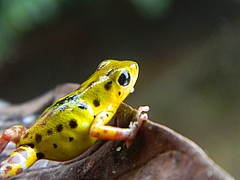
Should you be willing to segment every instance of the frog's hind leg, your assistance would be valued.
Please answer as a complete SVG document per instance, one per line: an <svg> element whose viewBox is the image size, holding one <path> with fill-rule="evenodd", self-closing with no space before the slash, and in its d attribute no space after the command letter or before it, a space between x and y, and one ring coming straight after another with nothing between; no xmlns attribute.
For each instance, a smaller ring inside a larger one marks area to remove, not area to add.
<svg viewBox="0 0 240 180"><path fill-rule="evenodd" d="M0 180L5 179L9 177L14 176L19 174L23 171L28 168L34 163L38 160L36 153L33 148L32 148L29 146L21 146L11 153L11 155L6 158L0 165Z"/></svg>
<svg viewBox="0 0 240 180"><path fill-rule="evenodd" d="M20 125L15 125L17 126L13 126L8 129L4 130L0 136L0 153L2 153L2 152L10 141L16 144L22 136L23 134L26 130L26 128Z"/></svg>
<svg viewBox="0 0 240 180"><path fill-rule="evenodd" d="M35 162L38 160L35 150L31 147L27 145L19 146L16 150L11 153L11 155L1 162L0 167L0 180L19 174L23 171L28 168ZM18 125L14 126L11 127L11 128L4 130L2 134L0 136L0 153L2 152L10 141L14 143L18 143L20 139L26 131L26 128L22 126Z"/></svg>

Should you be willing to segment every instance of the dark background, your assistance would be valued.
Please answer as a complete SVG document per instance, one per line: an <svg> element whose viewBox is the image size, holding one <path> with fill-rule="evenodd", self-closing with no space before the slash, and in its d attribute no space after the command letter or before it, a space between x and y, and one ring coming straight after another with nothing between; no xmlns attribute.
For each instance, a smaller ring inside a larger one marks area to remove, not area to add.
<svg viewBox="0 0 240 180"><path fill-rule="evenodd" d="M201 0L197 1L185 0L129 0L123 1L117 0L113 1L107 0L102 1L90 0L55 1L41 0L32 1L28 0L17 1L1 0L0 5L0 98L16 103L24 102L41 94L61 83L70 82L82 83L93 72L101 61L108 58L119 59L131 59L137 61L140 67L140 76L135 88L135 92L128 97L125 102L136 108L141 105L149 105L151 109L149 113L149 118L167 126L188 137L201 146L212 159L236 178L240 177L239 167L240 163L240 37L240 2L236 0Z"/></svg>

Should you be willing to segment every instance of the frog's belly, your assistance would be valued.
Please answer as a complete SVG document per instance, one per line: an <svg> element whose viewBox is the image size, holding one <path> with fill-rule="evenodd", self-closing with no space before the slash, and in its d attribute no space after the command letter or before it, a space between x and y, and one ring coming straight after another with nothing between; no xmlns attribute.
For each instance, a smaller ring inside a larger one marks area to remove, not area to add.
<svg viewBox="0 0 240 180"><path fill-rule="evenodd" d="M63 161L72 159L78 156L88 149L88 148L92 146L93 144L97 139L86 134L81 133L79 136L75 136L73 137L67 133L63 133L60 138L61 140L57 142L53 139L49 139L44 141L40 144L35 146L36 153L43 153L45 159L60 161Z"/></svg>

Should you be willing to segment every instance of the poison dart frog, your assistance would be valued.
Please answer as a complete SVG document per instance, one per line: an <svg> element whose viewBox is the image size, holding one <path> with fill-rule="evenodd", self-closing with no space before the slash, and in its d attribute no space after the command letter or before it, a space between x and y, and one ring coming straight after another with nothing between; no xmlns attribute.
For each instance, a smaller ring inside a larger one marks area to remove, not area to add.
<svg viewBox="0 0 240 180"><path fill-rule="evenodd" d="M82 83L78 89L55 102L43 112L32 127L27 130L24 126L17 125L3 131L0 137L0 153L4 150L7 144L11 141L16 143L16 150L11 153L0 165L0 179L4 179L19 174L40 159L44 159L58 161L66 161L75 158L87 150L98 138L106 140L123 140L129 142L133 140L141 125L143 120L147 118L147 114L142 112L150 110L148 106L144 106L139 108L134 122L130 123L129 128L122 128L107 125L116 112L119 106L123 101L133 90L138 77L139 68L137 63L129 60L120 61L114 60L105 60L98 65L95 72L86 81Z"/></svg>

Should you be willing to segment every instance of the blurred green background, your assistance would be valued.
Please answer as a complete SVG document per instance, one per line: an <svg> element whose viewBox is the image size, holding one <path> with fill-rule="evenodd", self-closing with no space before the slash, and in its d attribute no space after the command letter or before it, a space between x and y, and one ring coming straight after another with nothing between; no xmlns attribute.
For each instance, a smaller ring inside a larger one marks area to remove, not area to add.
<svg viewBox="0 0 240 180"><path fill-rule="evenodd" d="M41 94L61 83L68 82L75 82L80 83L86 79L103 59L111 58L116 59L132 59L138 62L140 66L140 76L135 89L135 93L129 96L126 102L136 108L141 105L149 105L151 109L149 113L149 118L173 129L191 139L203 148L208 155L217 163L236 178L240 178L240 75L240 2L236 0L200 0L196 1L186 0L127 0L123 1L117 0L113 1L107 0L100 1L92 0L74 0L70 1L64 0L0 0L0 97L14 103L24 102Z"/></svg>

